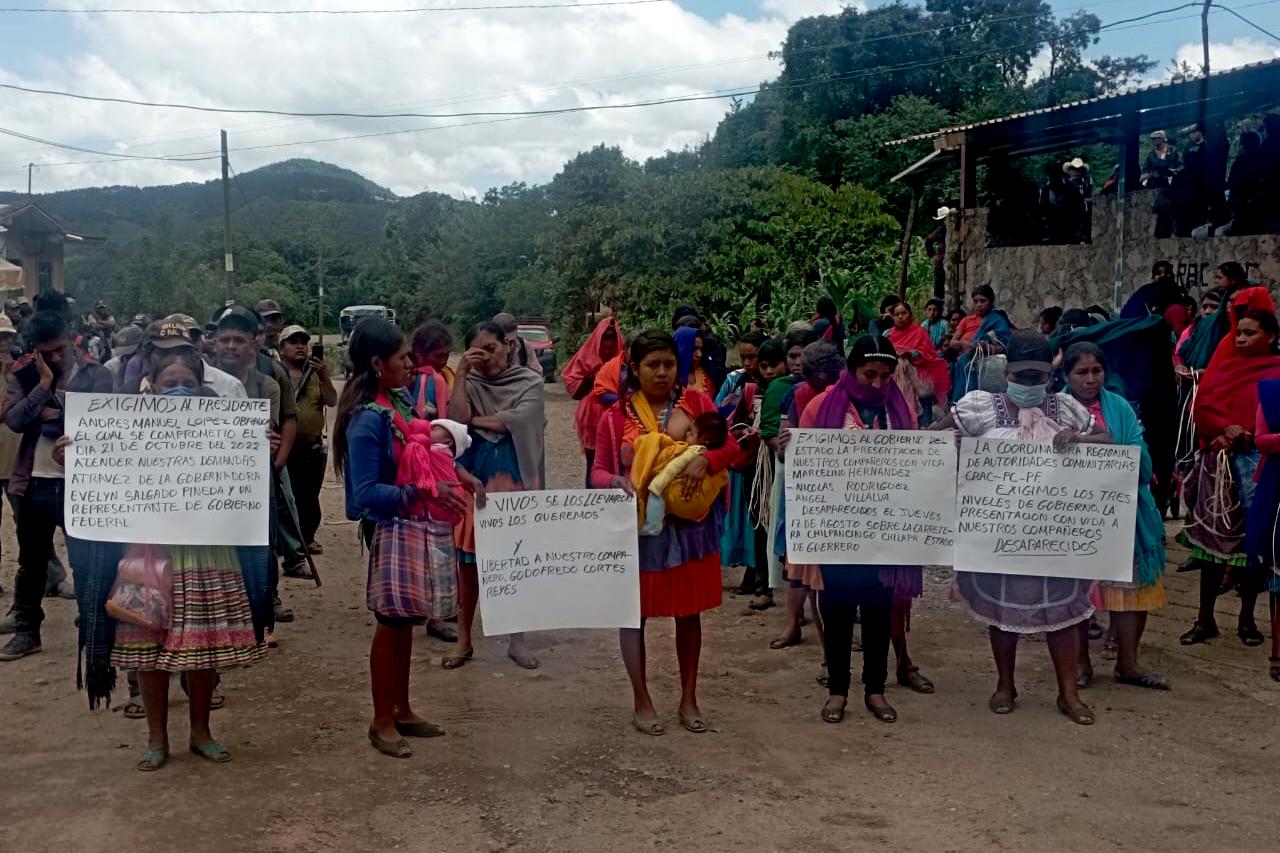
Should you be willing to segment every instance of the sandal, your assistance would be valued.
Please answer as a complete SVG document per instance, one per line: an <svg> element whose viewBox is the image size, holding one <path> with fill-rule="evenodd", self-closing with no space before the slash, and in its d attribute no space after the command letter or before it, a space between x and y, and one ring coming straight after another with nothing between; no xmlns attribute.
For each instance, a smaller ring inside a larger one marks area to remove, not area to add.
<svg viewBox="0 0 1280 853"><path fill-rule="evenodd" d="M1076 685L1078 689L1087 689L1092 685L1094 678L1094 672L1091 667L1087 669L1079 669L1076 678Z"/></svg>
<svg viewBox="0 0 1280 853"><path fill-rule="evenodd" d="M709 727L705 719L696 713L691 715L680 709L678 712L678 716L681 726L689 732L697 734L704 733L709 731Z"/></svg>
<svg viewBox="0 0 1280 853"><path fill-rule="evenodd" d="M818 684L823 687L827 687L829 682L829 675L827 666L825 662L821 665L819 673L816 678Z"/></svg>
<svg viewBox="0 0 1280 853"><path fill-rule="evenodd" d="M1140 675L1127 675L1116 671L1113 678L1119 684L1156 690L1171 691L1171 684L1165 677L1158 673L1148 671Z"/></svg>
<svg viewBox="0 0 1280 853"><path fill-rule="evenodd" d="M774 607L775 603L772 596L761 594L755 596L749 604L749 608L754 611L762 611Z"/></svg>
<svg viewBox="0 0 1280 853"><path fill-rule="evenodd" d="M121 708L123 716L127 719L136 720L145 719L146 715L145 709L139 697L131 697Z"/></svg>
<svg viewBox="0 0 1280 853"><path fill-rule="evenodd" d="M912 667L897 672L897 681L899 685L908 687L916 693L931 694L935 692L934 684L920 672L918 667Z"/></svg>
<svg viewBox="0 0 1280 853"><path fill-rule="evenodd" d="M527 670L535 670L539 668L540 664L539 659L530 653L520 654L514 653L509 650L507 656L520 667Z"/></svg>
<svg viewBox="0 0 1280 853"><path fill-rule="evenodd" d="M633 714L633 727L638 731L651 736L660 736L665 734L665 727L656 717L646 720L642 720L638 714Z"/></svg>
<svg viewBox="0 0 1280 853"><path fill-rule="evenodd" d="M190 752L213 763L222 764L232 761L232 756L225 746L216 740L212 740L201 744L189 744Z"/></svg>
<svg viewBox="0 0 1280 853"><path fill-rule="evenodd" d="M1101 624L1097 621L1096 617L1090 617L1088 628L1088 638L1091 640L1101 639L1104 633L1104 629Z"/></svg>
<svg viewBox="0 0 1280 853"><path fill-rule="evenodd" d="M1016 702L1017 694L1016 691L1011 695L1006 695L998 692L993 694L988 701L989 710L998 715L1006 715L1012 713L1016 708Z"/></svg>
<svg viewBox="0 0 1280 853"><path fill-rule="evenodd" d="M1249 624L1238 627L1237 633L1243 644L1250 647L1254 647L1264 644L1265 638L1258 628L1256 624Z"/></svg>
<svg viewBox="0 0 1280 853"><path fill-rule="evenodd" d="M446 643L457 643L458 637L456 628L445 623L433 619L428 621L426 627L426 635Z"/></svg>
<svg viewBox="0 0 1280 853"><path fill-rule="evenodd" d="M869 697L865 697L864 702L865 706L878 721L885 723L894 723L898 720L898 715L895 709L885 701L882 700L883 704L876 705L871 702Z"/></svg>
<svg viewBox="0 0 1280 853"><path fill-rule="evenodd" d="M409 743L402 737L394 741L384 740L374 730L370 729L367 734L370 742L381 754L397 758L410 758L413 753Z"/></svg>
<svg viewBox="0 0 1280 853"><path fill-rule="evenodd" d="M846 704L842 704L837 707L831 707L832 700L844 700L847 704L847 698L834 696L829 698L827 702L823 707L821 711L822 720L828 723L839 723L844 719L846 708Z"/></svg>
<svg viewBox="0 0 1280 853"><path fill-rule="evenodd" d="M441 665L443 669L450 670L460 668L470 661L474 656L474 649L468 649L464 654L454 654L442 656Z"/></svg>
<svg viewBox="0 0 1280 853"><path fill-rule="evenodd" d="M782 649L798 645L802 642L801 634L798 631L794 636L784 639L781 635L770 642L769 648L775 650Z"/></svg>
<svg viewBox="0 0 1280 853"><path fill-rule="evenodd" d="M153 772L162 768L166 763L169 756L169 752L168 748L155 748L145 750L141 758L136 765L136 770L143 772Z"/></svg>
<svg viewBox="0 0 1280 853"><path fill-rule="evenodd" d="M395 722L396 732L405 737L426 738L440 737L447 734L442 727L424 720L419 721Z"/></svg>
<svg viewBox="0 0 1280 853"><path fill-rule="evenodd" d="M1206 624L1197 620L1189 631L1180 636L1180 643L1183 645L1192 645L1206 642L1208 640L1217 638L1220 634L1216 623L1211 622Z"/></svg>
<svg viewBox="0 0 1280 853"><path fill-rule="evenodd" d="M1060 695L1057 700L1057 704L1060 711L1075 723L1084 726L1089 726L1094 724L1095 718L1093 711L1086 705L1082 703L1076 708L1069 707Z"/></svg>
<svg viewBox="0 0 1280 853"><path fill-rule="evenodd" d="M281 574L285 577L294 579L315 580L315 576L306 562L295 567L282 570Z"/></svg>
<svg viewBox="0 0 1280 853"><path fill-rule="evenodd" d="M1268 660L1270 664L1269 670L1269 674L1272 680L1280 682L1280 657L1276 656L1269 656Z"/></svg>

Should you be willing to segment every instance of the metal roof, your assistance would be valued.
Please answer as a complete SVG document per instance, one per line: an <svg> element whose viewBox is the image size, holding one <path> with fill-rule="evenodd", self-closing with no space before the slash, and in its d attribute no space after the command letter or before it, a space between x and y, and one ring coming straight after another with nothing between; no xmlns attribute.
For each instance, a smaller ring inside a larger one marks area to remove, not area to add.
<svg viewBox="0 0 1280 853"><path fill-rule="evenodd" d="M1144 133L1163 128L1169 129L1197 120L1203 113L1220 114L1237 109L1280 103L1280 58L1242 66L1185 82L1154 84L1113 95L1097 97L936 130L886 142L886 147L933 139L938 149L952 148L964 142L989 141L997 144L1031 132L1042 133L1057 131L1054 145L1104 140L1120 135L1119 120L1123 114L1137 114L1137 132ZM964 139L948 139L963 134Z"/></svg>

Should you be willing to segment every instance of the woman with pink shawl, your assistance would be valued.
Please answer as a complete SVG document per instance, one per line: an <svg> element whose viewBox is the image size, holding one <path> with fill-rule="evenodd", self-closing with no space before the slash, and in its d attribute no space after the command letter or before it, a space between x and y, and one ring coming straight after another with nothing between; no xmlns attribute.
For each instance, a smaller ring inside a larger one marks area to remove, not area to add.
<svg viewBox="0 0 1280 853"><path fill-rule="evenodd" d="M566 390L572 398L579 401L575 415L575 429L586 459L586 476L588 484L594 460L596 436L600 417L608 407L593 391L596 377L602 367L616 357L623 348L623 337L616 319L611 316L600 320L584 344L562 369L561 378Z"/></svg>
<svg viewBox="0 0 1280 853"><path fill-rule="evenodd" d="M945 405L950 398L951 382L949 365L936 350L927 331L915 321L911 307L903 301L892 309L893 325L886 334L900 356L912 364L920 378L932 388L932 393L920 392L921 414L921 425L926 426L932 422L938 401Z"/></svg>

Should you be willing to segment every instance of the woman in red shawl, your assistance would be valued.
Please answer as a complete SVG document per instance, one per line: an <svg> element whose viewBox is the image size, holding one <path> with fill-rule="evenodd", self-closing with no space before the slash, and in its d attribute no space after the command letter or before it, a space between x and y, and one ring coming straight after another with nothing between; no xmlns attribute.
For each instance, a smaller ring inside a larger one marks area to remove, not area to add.
<svg viewBox="0 0 1280 853"><path fill-rule="evenodd" d="M1252 500L1259 454L1253 439L1260 381L1280 378L1280 325L1273 310L1251 306L1271 303L1270 298L1262 288L1249 288L1233 294L1232 334L1220 344L1200 382L1193 413L1200 448L1195 465L1184 487L1188 523L1180 538L1192 551L1192 562L1200 568L1200 609L1195 624L1179 639L1184 646L1202 642L1219 636L1213 610L1228 570L1242 568L1246 561L1244 542L1247 513ZM1258 590L1246 582L1239 588L1242 602L1236 633L1244 644L1255 647L1265 641L1253 617Z"/></svg>
<svg viewBox="0 0 1280 853"><path fill-rule="evenodd" d="M660 534L639 537L641 629L620 628L621 651L634 694L633 727L649 735L665 734L647 687L644 623L649 617L674 617L682 695L678 713L681 726L697 734L710 730L697 704L696 691L701 642L701 612L721 604L720 542L724 518L724 502L719 499L706 519L695 522L668 515ZM717 411L709 396L679 385L676 342L669 333L653 330L640 333L630 345L629 377L622 398L600 418L591 483L594 488L612 488L634 493L629 473L637 438L660 431L682 440L698 415ZM679 479L690 494L705 477L728 468L742 453L732 434L721 448L710 450L690 462Z"/></svg>
<svg viewBox="0 0 1280 853"><path fill-rule="evenodd" d="M623 338L615 317L607 317L600 320L584 344L562 369L561 378L566 390L572 398L579 401L575 416L575 429L586 459L586 480L589 485L594 458L596 435L600 416L607 407L597 395L593 393L597 376L604 365L620 354L623 344Z"/></svg>
<svg viewBox="0 0 1280 853"><path fill-rule="evenodd" d="M929 335L920 324L915 322L912 309L906 302L900 302L892 309L893 325L886 335L893 344L899 355L911 363L921 378L927 381L933 388L933 395L921 394L921 426L926 426L933 421L934 407L940 403L944 406L950 398L951 382L949 365L939 354L933 344Z"/></svg>

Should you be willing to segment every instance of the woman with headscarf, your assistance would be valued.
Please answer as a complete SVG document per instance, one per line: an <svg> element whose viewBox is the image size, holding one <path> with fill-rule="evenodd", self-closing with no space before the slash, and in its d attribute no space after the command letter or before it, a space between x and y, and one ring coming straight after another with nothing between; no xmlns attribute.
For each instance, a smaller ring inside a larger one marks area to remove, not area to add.
<svg viewBox="0 0 1280 853"><path fill-rule="evenodd" d="M599 419L606 407L593 392L596 378L602 367L622 352L623 337L616 319L611 316L600 320L584 344L561 370L561 381L571 397L579 401L575 414L574 426L586 460L586 476L588 483L593 463L596 433Z"/></svg>
<svg viewBox="0 0 1280 853"><path fill-rule="evenodd" d="M843 355L846 336L846 331L837 309L835 301L828 295L823 294L817 302L817 312L812 321L812 330L818 340L822 340L832 343Z"/></svg>
<svg viewBox="0 0 1280 853"><path fill-rule="evenodd" d="M1169 681L1158 673L1144 670L1138 662L1139 647L1149 611L1164 607L1167 602L1162 577L1166 559L1164 519L1151 490L1152 464L1142 426L1133 408L1124 397L1105 389L1108 365L1102 349L1092 342L1079 342L1068 347L1063 357L1062 370L1066 377L1068 393L1083 405L1094 418L1095 424L1111 433L1117 444L1138 447L1141 451L1138 483L1133 580L1125 583L1100 582L1094 589L1093 600L1096 609L1110 612L1110 630L1116 637L1118 654L1114 676L1117 683L1161 690L1170 690ZM1081 663L1078 681L1082 687L1092 682L1093 670L1089 654L1088 624L1080 624Z"/></svg>
<svg viewBox="0 0 1280 853"><path fill-rule="evenodd" d="M1253 436L1259 402L1259 382L1280 378L1280 354L1276 354L1280 331L1274 311L1249 306L1250 293L1241 290L1232 301L1242 303L1230 315L1234 332L1230 349L1219 348L1200 380L1193 411L1199 449L1194 467L1183 486L1188 522L1179 539L1192 550L1192 564L1200 569L1200 606L1195 624L1179 639L1184 646L1204 642L1219 635L1214 609L1229 569L1242 597L1237 632L1244 645L1255 646L1264 642L1253 615L1258 589L1246 571L1245 524L1254 496L1254 478L1260 455Z"/></svg>
<svg viewBox="0 0 1280 853"><path fill-rule="evenodd" d="M1089 599L1090 580L1025 575L955 572L952 594L965 603L975 619L987 624L999 682L987 705L996 714L1010 714L1016 706L1015 664L1019 635L1045 633L1058 682L1057 704L1061 712L1080 725L1092 725L1095 713L1080 699L1076 681L1079 652L1078 625L1087 621L1095 610ZM959 399L948 417L934 425L933 429L956 429L965 437L1053 441L1054 450L1063 451L1072 443L1114 443L1109 433L1099 429L1089 412L1070 395L1048 393L1053 370L1049 341L1036 331L1013 331L1007 349L1007 392L974 391Z"/></svg>
<svg viewBox="0 0 1280 853"><path fill-rule="evenodd" d="M880 722L895 723L898 714L884 696L888 670L888 654L891 643L893 606L896 598L913 598L921 594L923 583L921 567L889 565L873 566L821 565L823 588L818 600L824 626L824 645L829 669L828 700L821 713L823 721L839 723L844 717L851 677L850 664L855 613L860 617L862 628L864 705ZM836 383L811 400L801 415L800 426L806 429L916 429L917 418L893 379L898 360L895 349L886 337L867 335L855 341L848 357L847 368Z"/></svg>
<svg viewBox="0 0 1280 853"><path fill-rule="evenodd" d="M510 354L502 327L489 321L477 324L466 334L466 349L455 380L461 390L450 403L452 419L470 425L472 446L458 459L458 464L481 481L485 493L536 490L545 488L545 421L542 377L531 369L510 364ZM474 514L470 512L462 522L459 538L459 637L456 652L441 659L445 669L462 667L474 654L472 631L479 590L474 539ZM536 669L540 662L528 649L523 633L512 633L509 640L508 655L521 668Z"/></svg>
<svg viewBox="0 0 1280 853"><path fill-rule="evenodd" d="M674 617L682 695L678 715L682 727L697 734L710 730L697 703L696 691L701 642L701 612L721 604L720 537L724 511L722 501L716 501L706 518L696 522L668 514L658 534L639 538L641 625L639 629L620 628L620 646L633 691L633 727L648 735L665 734L647 686L644 622L650 617ZM680 386L676 341L666 332L651 330L639 334L629 347L630 375L623 397L600 420L591 484L596 488L615 488L634 494L630 473L638 439L661 432L682 441L696 417L716 411L713 401L705 394ZM680 478L688 495L694 493L705 478L726 469L741 452L731 433L722 447L705 452L688 464Z"/></svg>
<svg viewBox="0 0 1280 853"><path fill-rule="evenodd" d="M926 426L933 421L935 405L945 406L950 397L951 379L949 367L934 347L929 335L921 325L915 322L911 307L906 302L900 302L892 308L893 325L886 334L900 356L912 365L927 387L920 389L921 424Z"/></svg>
<svg viewBox="0 0 1280 853"><path fill-rule="evenodd" d="M988 356L1003 352L1012 332L1012 327L1005 315L995 307L995 295L992 286L984 284L977 287L972 294L974 313L963 318L956 327L955 334L949 347L956 355L952 376L952 399L957 401L971 391L978 389L982 363Z"/></svg>
<svg viewBox="0 0 1280 853"><path fill-rule="evenodd" d="M411 340L411 357L414 367L407 388L418 417L433 420L437 418L448 418L448 398L454 382L455 374L448 364L454 337L448 327L439 320L428 319L415 330Z"/></svg>
<svg viewBox="0 0 1280 853"><path fill-rule="evenodd" d="M1272 640L1269 658L1269 677L1280 682L1280 380L1264 380L1258 384L1259 405L1256 415L1254 442L1262 455L1253 502L1248 513L1246 533L1246 554L1251 577L1256 587L1268 590Z"/></svg>
<svg viewBox="0 0 1280 853"><path fill-rule="evenodd" d="M675 330L674 337L679 368L678 380L682 387L691 389L708 396L712 395L717 391L703 363L703 342L701 334L696 327L684 326Z"/></svg>
<svg viewBox="0 0 1280 853"><path fill-rule="evenodd" d="M1236 292L1249 288L1248 277L1242 265L1234 261L1229 261L1220 265L1215 271L1214 288L1223 292L1225 298L1216 313L1206 319L1202 317L1195 325L1188 339L1177 348L1177 355L1188 370L1199 371L1205 369L1224 339L1229 339L1232 318L1231 299ZM1230 350L1232 345L1229 341L1225 349Z"/></svg>

